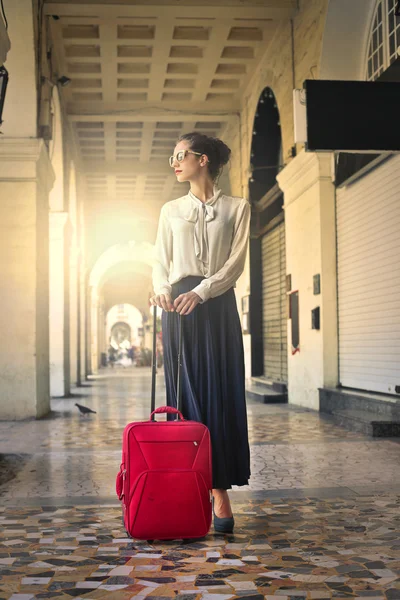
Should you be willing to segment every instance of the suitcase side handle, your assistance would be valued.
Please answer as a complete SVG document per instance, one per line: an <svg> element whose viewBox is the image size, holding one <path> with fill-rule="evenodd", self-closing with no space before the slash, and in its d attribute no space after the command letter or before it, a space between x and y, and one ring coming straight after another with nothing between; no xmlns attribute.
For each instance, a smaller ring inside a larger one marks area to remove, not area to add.
<svg viewBox="0 0 400 600"><path fill-rule="evenodd" d="M156 409L152 412L150 416L150 420L155 420L152 418L154 414L161 414L163 413L176 414L179 416L180 420L184 421L185 420L181 412L173 407L169 406L164 406Z"/></svg>

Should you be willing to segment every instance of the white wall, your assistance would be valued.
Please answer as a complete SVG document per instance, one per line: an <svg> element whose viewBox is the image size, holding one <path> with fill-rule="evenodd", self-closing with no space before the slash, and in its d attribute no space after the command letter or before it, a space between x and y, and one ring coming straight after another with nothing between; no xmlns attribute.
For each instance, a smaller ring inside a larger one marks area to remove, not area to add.
<svg viewBox="0 0 400 600"><path fill-rule="evenodd" d="M236 300L240 319L242 324L242 310L241 306L242 297L246 296L250 294L250 261L249 248L248 250L244 270L242 275L237 282L235 290ZM250 380L251 376L251 338L250 334L243 335L243 340L245 363L245 378Z"/></svg>
<svg viewBox="0 0 400 600"><path fill-rule="evenodd" d="M292 281L292 291L299 291L299 302L300 351L292 355L291 320L288 321L288 382L289 402L295 404L319 410L319 398L318 389L325 386L336 386L338 381L337 356L336 249L335 224L335 190L332 180L332 156L328 153L307 153L303 151L278 175L279 184L284 193L285 226L286 244L286 270ZM313 330L311 324L311 309L320 306L321 330ZM321 294L313 295L313 277L316 273L321 275Z"/></svg>

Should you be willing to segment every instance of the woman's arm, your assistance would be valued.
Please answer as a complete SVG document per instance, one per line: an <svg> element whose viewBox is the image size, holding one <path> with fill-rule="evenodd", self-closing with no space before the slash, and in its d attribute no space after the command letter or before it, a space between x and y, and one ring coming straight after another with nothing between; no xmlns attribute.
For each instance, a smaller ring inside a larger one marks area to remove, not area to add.
<svg viewBox="0 0 400 600"><path fill-rule="evenodd" d="M170 265L172 258L172 233L167 212L167 207L165 204L161 209L155 246L155 252L152 276L155 295L171 295L171 286L169 282L169 277Z"/></svg>
<svg viewBox="0 0 400 600"><path fill-rule="evenodd" d="M242 273L244 268L246 257L250 226L251 208L246 199L243 199L238 211L230 254L228 259L221 269L216 272L215 274L204 280L197 286L193 290L201 299L204 302L211 298L221 295L233 286Z"/></svg>

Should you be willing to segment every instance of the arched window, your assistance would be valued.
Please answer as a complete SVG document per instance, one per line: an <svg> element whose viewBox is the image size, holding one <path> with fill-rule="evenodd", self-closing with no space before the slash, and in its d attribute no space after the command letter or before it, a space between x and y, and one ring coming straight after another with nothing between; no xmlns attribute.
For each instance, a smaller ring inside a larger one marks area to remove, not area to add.
<svg viewBox="0 0 400 600"><path fill-rule="evenodd" d="M376 80L396 59L398 55L397 51L400 45L400 20L395 14L397 0L380 0L377 4L372 24L368 47L368 54L366 72L366 79L372 81Z"/></svg>

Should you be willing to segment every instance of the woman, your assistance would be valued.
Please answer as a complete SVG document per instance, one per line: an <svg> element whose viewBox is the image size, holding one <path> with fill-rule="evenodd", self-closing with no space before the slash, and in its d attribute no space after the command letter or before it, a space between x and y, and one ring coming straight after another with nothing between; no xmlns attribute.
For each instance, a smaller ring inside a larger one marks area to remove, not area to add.
<svg viewBox="0 0 400 600"><path fill-rule="evenodd" d="M233 286L244 269L249 232L250 207L246 199L224 195L215 185L222 167L228 162L231 151L221 140L195 132L180 136L169 165L174 169L178 182L190 182L190 190L187 195L167 203L162 207L158 228L153 275L154 294L150 303L163 308L162 323L165 374L168 405L176 406L176 382L178 346L178 313L186 317L182 319L183 335L182 394L184 414L186 418L204 423L210 430L212 447L213 469L214 526L216 531L227 533L233 531L234 522L227 490L233 485L247 485L250 474L250 459L245 398L243 341Z"/></svg>

